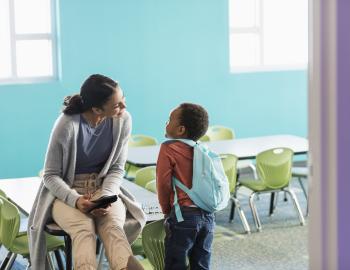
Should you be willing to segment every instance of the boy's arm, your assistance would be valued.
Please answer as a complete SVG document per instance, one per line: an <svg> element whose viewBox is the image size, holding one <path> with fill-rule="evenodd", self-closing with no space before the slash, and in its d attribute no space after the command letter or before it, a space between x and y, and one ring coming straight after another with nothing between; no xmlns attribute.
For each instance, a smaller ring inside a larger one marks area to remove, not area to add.
<svg viewBox="0 0 350 270"><path fill-rule="evenodd" d="M156 169L156 179L158 199L162 210L163 214L168 215L171 209L170 199L170 195L173 191L172 190L172 183L173 163L170 157L167 152L168 152L168 145L162 144L160 148Z"/></svg>

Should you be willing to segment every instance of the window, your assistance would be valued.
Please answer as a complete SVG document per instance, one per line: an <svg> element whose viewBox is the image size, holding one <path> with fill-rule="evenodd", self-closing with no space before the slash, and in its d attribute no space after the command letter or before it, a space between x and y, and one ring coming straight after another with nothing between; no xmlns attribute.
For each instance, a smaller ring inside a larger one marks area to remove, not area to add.
<svg viewBox="0 0 350 270"><path fill-rule="evenodd" d="M230 67L232 72L237 72L267 70L296 69L302 69L307 67L308 51L308 0L229 0L229 7L230 49Z"/></svg>
<svg viewBox="0 0 350 270"><path fill-rule="evenodd" d="M55 17L55 0L0 0L0 83L6 83L29 82L54 79L57 75Z"/></svg>

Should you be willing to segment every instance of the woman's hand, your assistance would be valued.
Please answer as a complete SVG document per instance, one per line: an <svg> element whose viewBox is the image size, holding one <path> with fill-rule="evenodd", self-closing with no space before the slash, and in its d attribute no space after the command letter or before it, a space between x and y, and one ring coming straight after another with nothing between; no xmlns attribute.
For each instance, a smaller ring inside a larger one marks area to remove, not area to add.
<svg viewBox="0 0 350 270"><path fill-rule="evenodd" d="M91 195L90 194L86 194L82 196L76 201L76 206L81 212L85 213L89 212L89 211L94 205L94 203L90 201L91 197Z"/></svg>
<svg viewBox="0 0 350 270"><path fill-rule="evenodd" d="M90 214L91 214L95 217L102 217L106 215L107 215L110 210L111 206L111 204L110 204L105 208L98 208L91 211Z"/></svg>

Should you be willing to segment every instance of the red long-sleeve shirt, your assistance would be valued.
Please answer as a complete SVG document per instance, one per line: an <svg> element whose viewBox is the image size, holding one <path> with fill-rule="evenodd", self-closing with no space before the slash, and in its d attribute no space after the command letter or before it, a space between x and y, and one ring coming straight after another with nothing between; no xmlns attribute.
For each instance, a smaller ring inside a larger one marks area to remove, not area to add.
<svg viewBox="0 0 350 270"><path fill-rule="evenodd" d="M172 177L173 175L188 188L192 188L193 164L193 148L181 142L166 142L161 145L156 168L157 188L157 192L160 205L164 214L169 214L173 205L174 197L174 192L172 186ZM184 206L190 206L195 204L190 199L187 194L180 189L176 187L179 205Z"/></svg>

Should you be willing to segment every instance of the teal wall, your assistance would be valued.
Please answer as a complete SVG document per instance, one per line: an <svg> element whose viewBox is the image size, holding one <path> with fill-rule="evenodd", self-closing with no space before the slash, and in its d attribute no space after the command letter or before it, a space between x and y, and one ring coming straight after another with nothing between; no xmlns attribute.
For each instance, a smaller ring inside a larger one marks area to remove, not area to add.
<svg viewBox="0 0 350 270"><path fill-rule="evenodd" d="M227 0L150 0L146 1L136 0L121 1L111 0L98 1L94 0L60 0L59 5L59 43L61 58L61 77L59 81L38 84L6 85L0 86L0 110L2 117L0 129L0 178L35 176L42 166L50 130L61 108L62 99L66 95L79 91L80 84L90 73L101 73L112 77L120 82L127 98L128 108L133 117L133 132L148 134L162 140L164 127L170 110L181 102L187 101L200 103L209 110L211 124L221 124L234 128L238 137L287 133L306 136L307 128L307 76L306 71L230 74L229 68Z"/></svg>

